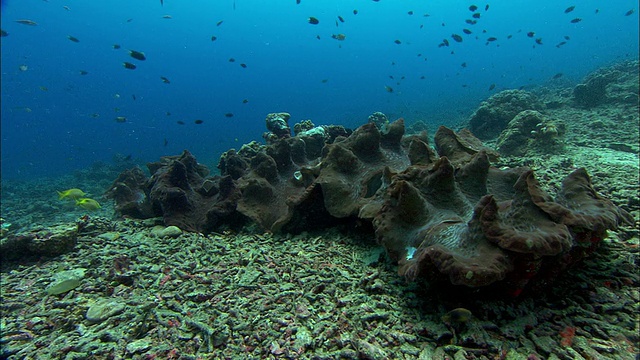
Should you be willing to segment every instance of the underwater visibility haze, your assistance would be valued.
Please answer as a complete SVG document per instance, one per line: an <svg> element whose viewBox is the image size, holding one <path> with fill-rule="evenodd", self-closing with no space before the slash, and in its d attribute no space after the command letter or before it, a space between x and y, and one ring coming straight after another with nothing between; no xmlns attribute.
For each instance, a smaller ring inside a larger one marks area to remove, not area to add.
<svg viewBox="0 0 640 360"><path fill-rule="evenodd" d="M504 89L530 88L541 85L562 86L576 83L590 71L616 61L638 58L638 31L637 2L620 0L603 3L599 1L495 1L483 3L456 1L378 1L296 0L136 1L75 1L7 0L2 6L2 178L15 179L60 175L99 162L111 162L114 156L129 157L143 163L188 149L203 162L214 166L222 152L253 140L261 141L266 113L288 111L294 122L310 119L316 124L339 124L353 129L367 122L367 115L379 110L393 119L404 116L408 124L420 120L434 127L465 121L481 101ZM133 56L143 52L144 60Z"/></svg>

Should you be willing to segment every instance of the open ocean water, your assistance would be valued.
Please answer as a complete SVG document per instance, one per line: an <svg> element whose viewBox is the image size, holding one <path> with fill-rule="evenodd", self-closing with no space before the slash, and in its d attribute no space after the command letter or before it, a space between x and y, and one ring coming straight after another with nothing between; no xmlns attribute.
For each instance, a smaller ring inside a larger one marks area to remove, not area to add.
<svg viewBox="0 0 640 360"><path fill-rule="evenodd" d="M2 178L13 179L60 175L98 161L109 162L118 154L139 159L142 163L189 149L202 162L215 164L223 151L262 137L266 113L285 111L292 114L292 122L310 119L316 124L338 124L354 128L366 122L369 114L380 110L392 119L403 117L410 123L421 120L434 127L466 120L481 101L502 90L540 86L576 84L589 72L614 62L638 57L638 2L618 0L609 2L503 1L480 3L457 1L363 1L259 0L173 1L78 1L4 0L2 8ZM131 49L145 54L144 61L129 56ZM123 67L125 61L136 66L134 70ZM309 24L309 17L317 18L318 24Z"/></svg>

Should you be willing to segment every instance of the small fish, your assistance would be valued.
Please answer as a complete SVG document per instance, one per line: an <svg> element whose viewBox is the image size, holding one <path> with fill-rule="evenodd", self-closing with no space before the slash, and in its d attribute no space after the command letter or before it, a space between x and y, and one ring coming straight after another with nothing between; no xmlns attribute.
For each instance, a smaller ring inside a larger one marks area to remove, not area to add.
<svg viewBox="0 0 640 360"><path fill-rule="evenodd" d="M170 84L170 80L167 78L163 76L160 76L160 80L161 79L163 83L168 84Z"/></svg>
<svg viewBox="0 0 640 360"><path fill-rule="evenodd" d="M542 45L543 45L542 38L536 38L535 41L537 44Z"/></svg>
<svg viewBox="0 0 640 360"><path fill-rule="evenodd" d="M296 4L300 4L301 0L296 0Z"/></svg>
<svg viewBox="0 0 640 360"><path fill-rule="evenodd" d="M485 11L488 11L489 7L489 4L486 4L485 7Z"/></svg>
<svg viewBox="0 0 640 360"><path fill-rule="evenodd" d="M420 79L423 80L426 78L425 76L421 76Z"/></svg>
<svg viewBox="0 0 640 360"><path fill-rule="evenodd" d="M466 68L467 67L467 63L465 62L464 61L461 65L461 67Z"/></svg>
<svg viewBox="0 0 640 360"><path fill-rule="evenodd" d="M171 112L167 111L166 114L166 116L171 116Z"/></svg>
<svg viewBox="0 0 640 360"><path fill-rule="evenodd" d="M447 39L443 39L442 43L437 46L440 47L444 47L444 46L448 47L450 45L448 40Z"/></svg>
<svg viewBox="0 0 640 360"><path fill-rule="evenodd" d="M598 14L600 10L596 8L594 12L596 14Z"/></svg>
<svg viewBox="0 0 640 360"><path fill-rule="evenodd" d="M20 65L19 68L19 70L23 72L28 70L28 66L23 64L24 65Z"/></svg>
<svg viewBox="0 0 640 360"><path fill-rule="evenodd" d="M557 79L561 78L564 74L562 73L558 73L556 74L551 78L556 79Z"/></svg>
<svg viewBox="0 0 640 360"><path fill-rule="evenodd" d="M59 190L58 192L59 200L68 199L70 199L75 200L83 197L87 194L81 190L76 188L72 188L61 192Z"/></svg>
<svg viewBox="0 0 640 360"><path fill-rule="evenodd" d="M475 13L471 16L476 19L477 19L481 17L481 14L479 13Z"/></svg>
<svg viewBox="0 0 640 360"><path fill-rule="evenodd" d="M580 18L575 18L571 20L570 23L575 23L573 24L581 22L583 20Z"/></svg>
<svg viewBox="0 0 640 360"><path fill-rule="evenodd" d="M575 6L570 6L564 10L564 13L568 13L572 12L575 8Z"/></svg>
<svg viewBox="0 0 640 360"><path fill-rule="evenodd" d="M79 73L81 75L87 75L88 73L88 72L84 70L80 70Z"/></svg>
<svg viewBox="0 0 640 360"><path fill-rule="evenodd" d="M176 123L179 125L185 125L185 122L184 121L178 120Z"/></svg>
<svg viewBox="0 0 640 360"><path fill-rule="evenodd" d="M565 35L563 38L566 40L570 40L570 36Z"/></svg>
<svg viewBox="0 0 640 360"><path fill-rule="evenodd" d="M7 31L3 30L0 29L0 37L5 37L9 35L9 33Z"/></svg>
<svg viewBox="0 0 640 360"><path fill-rule="evenodd" d="M123 66L127 69L131 69L132 70L136 69L136 65L133 64L129 62L123 62Z"/></svg>
<svg viewBox="0 0 640 360"><path fill-rule="evenodd" d="M70 9L69 6L63 6L64 9L68 11L72 10Z"/></svg>
<svg viewBox="0 0 640 360"><path fill-rule="evenodd" d="M343 23L345 22L344 18L342 16L338 16L338 20Z"/></svg>
<svg viewBox="0 0 640 360"><path fill-rule="evenodd" d="M319 41L321 39L320 35L316 35L316 37Z"/></svg>
<svg viewBox="0 0 640 360"><path fill-rule="evenodd" d="M625 16L629 16L635 13L635 9L632 9L628 10L625 14Z"/></svg>
<svg viewBox="0 0 640 360"><path fill-rule="evenodd" d="M116 44L112 45L112 48L117 50L118 49L122 48L121 47L119 44Z"/></svg>
<svg viewBox="0 0 640 360"><path fill-rule="evenodd" d="M247 65L244 63L240 63L240 66L243 68L247 68Z"/></svg>
<svg viewBox="0 0 640 360"><path fill-rule="evenodd" d="M328 81L328 79L323 79L322 78L321 83L327 83Z"/></svg>
<svg viewBox="0 0 640 360"><path fill-rule="evenodd" d="M395 90L392 87L388 86L385 85L384 87L387 92L391 93Z"/></svg>
<svg viewBox="0 0 640 360"><path fill-rule="evenodd" d="M443 322L448 323L465 323L471 319L472 315L471 311L467 309L463 308L457 308L452 310L441 317Z"/></svg>
<svg viewBox="0 0 640 360"><path fill-rule="evenodd" d="M203 124L204 121L199 119L198 119L193 122L196 124Z"/></svg>
<svg viewBox="0 0 640 360"><path fill-rule="evenodd" d="M466 23L471 25L475 25L477 22L476 20L468 19L465 20Z"/></svg>
<svg viewBox="0 0 640 360"><path fill-rule="evenodd" d="M216 26L220 26L223 22L223 20L221 20L217 22L216 25Z"/></svg>
<svg viewBox="0 0 640 360"><path fill-rule="evenodd" d="M337 40L342 41L346 39L346 35L341 33L342 34L334 34L331 36L332 38Z"/></svg>
<svg viewBox="0 0 640 360"><path fill-rule="evenodd" d="M308 19L308 23L311 24L315 25L319 24L319 20L317 18L313 17L309 17Z"/></svg>
<svg viewBox="0 0 640 360"><path fill-rule="evenodd" d="M212 42L217 40L217 37L215 36L211 36L211 40Z"/></svg>
<svg viewBox="0 0 640 360"><path fill-rule="evenodd" d="M42 91L48 91L48 88L44 86L39 86L39 89Z"/></svg>
<svg viewBox="0 0 640 360"><path fill-rule="evenodd" d="M527 35L528 37L533 38L535 36L535 32L531 31L532 32L528 32Z"/></svg>
<svg viewBox="0 0 640 360"><path fill-rule="evenodd" d="M490 37L486 40L489 42L492 42L497 40L497 38L495 37Z"/></svg>
<svg viewBox="0 0 640 360"><path fill-rule="evenodd" d="M242 102L244 104L248 103L250 101L247 99L243 99Z"/></svg>
<svg viewBox="0 0 640 360"><path fill-rule="evenodd" d="M490 91L494 89L495 89L496 85L492 83L489 87L488 90Z"/></svg>
<svg viewBox="0 0 640 360"><path fill-rule="evenodd" d="M135 94L132 94L132 97L133 101L136 101L137 99Z"/></svg>
<svg viewBox="0 0 640 360"><path fill-rule="evenodd" d="M95 200L88 198L82 198L77 200L76 201L76 206L79 206L86 210L93 211L97 210L101 208L100 204Z"/></svg>
<svg viewBox="0 0 640 360"><path fill-rule="evenodd" d="M414 11L408 11L407 15L408 14L409 15L413 15L414 13Z"/></svg>
<svg viewBox="0 0 640 360"><path fill-rule="evenodd" d="M454 41L459 42L459 43L463 41L463 39L460 35L456 34L452 34L451 36Z"/></svg>
<svg viewBox="0 0 640 360"><path fill-rule="evenodd" d="M19 19L21 20L16 20L16 22L22 24L31 26L35 26L38 25L37 23L31 20L27 19Z"/></svg>
<svg viewBox="0 0 640 360"><path fill-rule="evenodd" d="M395 42L393 43L397 44L401 44L402 42L399 40L397 39L393 41Z"/></svg>
<svg viewBox="0 0 640 360"><path fill-rule="evenodd" d="M354 9L353 12L354 15L357 15L358 14L358 10L356 9Z"/></svg>
<svg viewBox="0 0 640 360"><path fill-rule="evenodd" d="M472 33L472 31L468 29L464 28L466 29L461 30L466 34L467 34L467 35Z"/></svg>
<svg viewBox="0 0 640 360"><path fill-rule="evenodd" d="M81 41L77 38L73 36L69 35L67 37L70 41L78 43L79 42Z"/></svg>
<svg viewBox="0 0 640 360"><path fill-rule="evenodd" d="M229 58L229 60L227 61L231 62L235 62L236 61L235 58Z"/></svg>
<svg viewBox="0 0 640 360"><path fill-rule="evenodd" d="M513 36L514 35L510 34L507 36L507 39L511 39Z"/></svg>
<svg viewBox="0 0 640 360"><path fill-rule="evenodd" d="M224 116L228 118L230 118L234 116L234 114L232 113L226 113Z"/></svg>
<svg viewBox="0 0 640 360"><path fill-rule="evenodd" d="M96 113L94 113L89 116L92 118L99 118L100 116L100 114Z"/></svg>
<svg viewBox="0 0 640 360"><path fill-rule="evenodd" d="M559 48L567 43L566 41L562 41L555 46L558 48Z"/></svg>
<svg viewBox="0 0 640 360"><path fill-rule="evenodd" d="M129 55L133 58L142 61L146 60L146 57L144 53L139 51L133 50L129 50Z"/></svg>
<svg viewBox="0 0 640 360"><path fill-rule="evenodd" d="M127 120L127 118L123 116L119 116L115 118L115 121L118 123L125 123Z"/></svg>
<svg viewBox="0 0 640 360"><path fill-rule="evenodd" d="M469 11L474 12L479 8L475 5L471 5L470 7L469 5Z"/></svg>
<svg viewBox="0 0 640 360"><path fill-rule="evenodd" d="M168 141L165 137L164 139L164 143L163 144L165 148L168 144Z"/></svg>

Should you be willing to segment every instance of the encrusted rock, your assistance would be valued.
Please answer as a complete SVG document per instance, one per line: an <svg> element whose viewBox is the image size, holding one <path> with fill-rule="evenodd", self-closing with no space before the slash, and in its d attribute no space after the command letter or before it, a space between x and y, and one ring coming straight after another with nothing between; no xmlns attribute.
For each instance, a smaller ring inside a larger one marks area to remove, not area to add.
<svg viewBox="0 0 640 360"><path fill-rule="evenodd" d="M85 316L87 320L94 323L101 322L112 316L116 315L122 312L125 308L125 304L115 299L108 298L104 298L97 301L91 305L87 311Z"/></svg>
<svg viewBox="0 0 640 360"><path fill-rule="evenodd" d="M518 113L527 110L541 110L543 106L536 96L524 90L505 90L492 96L486 101L482 102L480 106L471 117L469 121L470 130L476 136L481 139L489 139L498 135Z"/></svg>
<svg viewBox="0 0 640 360"><path fill-rule="evenodd" d="M514 119L510 121L506 129L502 132L498 138L497 147L501 154L521 156L525 154L533 151L546 154L559 152L563 147L561 139L565 131L565 127L563 123L554 122L539 112L534 110L525 110L517 115Z"/></svg>
<svg viewBox="0 0 640 360"><path fill-rule="evenodd" d="M77 224L62 224L46 228L39 228L0 239L0 254L2 260L10 260L25 259L42 256L51 257L63 254L72 250L75 246L77 242L78 228Z"/></svg>
<svg viewBox="0 0 640 360"><path fill-rule="evenodd" d="M282 112L280 113L271 113L267 115L266 120L266 126L269 131L274 134L276 139L290 137L291 135L291 131L288 124L288 120L291 118L289 113ZM269 140L272 138L266 138Z"/></svg>

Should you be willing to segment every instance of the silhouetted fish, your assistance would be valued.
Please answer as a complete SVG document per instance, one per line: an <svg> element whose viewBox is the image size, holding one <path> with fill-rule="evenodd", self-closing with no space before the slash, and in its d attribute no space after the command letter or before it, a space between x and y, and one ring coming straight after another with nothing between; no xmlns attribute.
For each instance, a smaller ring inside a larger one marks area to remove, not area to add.
<svg viewBox="0 0 640 360"><path fill-rule="evenodd" d="M479 8L475 5L471 5L470 7L469 5L469 10L472 12L474 12Z"/></svg>
<svg viewBox="0 0 640 360"><path fill-rule="evenodd" d="M471 30L464 28L466 29L461 30L466 34L470 34L472 33Z"/></svg>
<svg viewBox="0 0 640 360"><path fill-rule="evenodd" d="M489 88L488 90L490 91L494 89L495 89L496 85L492 83Z"/></svg>
<svg viewBox="0 0 640 360"><path fill-rule="evenodd" d="M634 14L635 10L636 9L631 9L625 13L625 16L629 16L633 14Z"/></svg>
<svg viewBox="0 0 640 360"><path fill-rule="evenodd" d="M554 79L558 79L562 77L563 75L563 73L558 73L554 75L553 78Z"/></svg>
<svg viewBox="0 0 640 360"><path fill-rule="evenodd" d="M564 13L568 13L572 12L575 8L575 6L571 6L567 8L566 8L564 12Z"/></svg>
<svg viewBox="0 0 640 360"><path fill-rule="evenodd" d="M309 17L308 20L309 23L314 25L319 24L319 20L317 18L313 17Z"/></svg>
<svg viewBox="0 0 640 360"><path fill-rule="evenodd" d="M70 41L78 43L79 41L80 43L80 40L73 36L69 35L67 37Z"/></svg>
<svg viewBox="0 0 640 360"><path fill-rule="evenodd" d="M133 58L143 61L146 60L146 57L144 53L139 51L133 50L129 50L129 55Z"/></svg>
<svg viewBox="0 0 640 360"><path fill-rule="evenodd" d="M463 40L463 39L460 35L456 34L452 34L451 37L457 42L462 42Z"/></svg>
<svg viewBox="0 0 640 360"><path fill-rule="evenodd" d="M575 18L570 21L570 22L576 24L574 23L578 23L583 20L580 18Z"/></svg>

